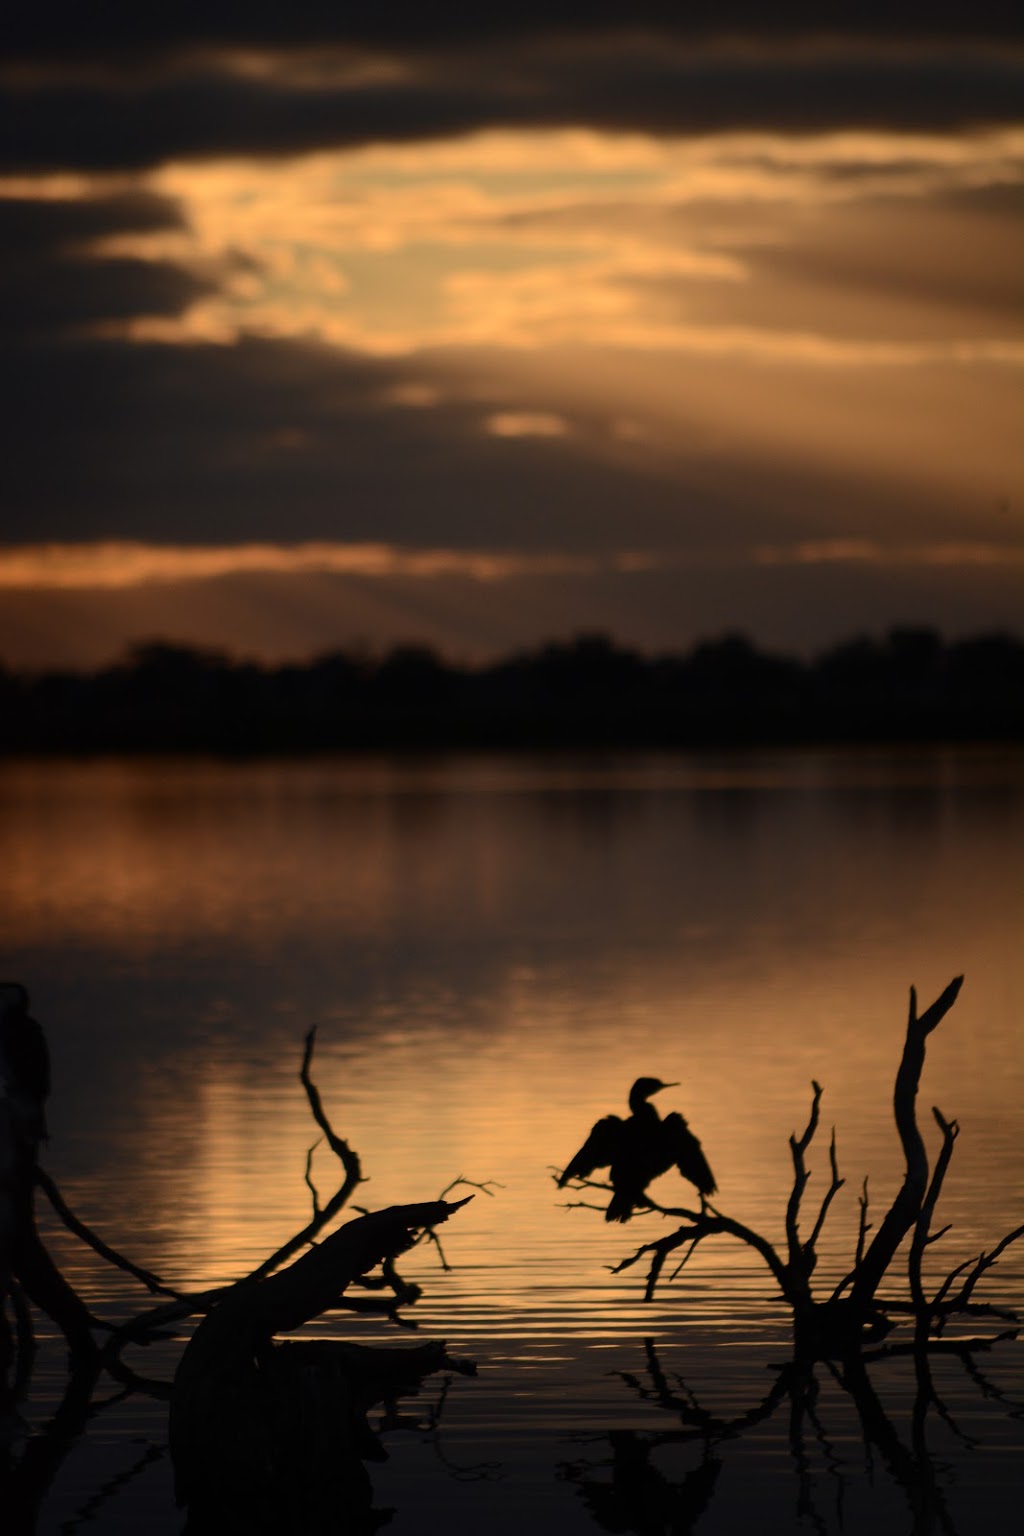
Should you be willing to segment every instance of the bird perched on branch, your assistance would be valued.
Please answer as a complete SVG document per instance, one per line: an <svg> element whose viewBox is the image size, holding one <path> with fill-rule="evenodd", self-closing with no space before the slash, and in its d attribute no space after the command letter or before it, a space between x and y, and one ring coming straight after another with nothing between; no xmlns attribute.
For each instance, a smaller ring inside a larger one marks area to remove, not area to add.
<svg viewBox="0 0 1024 1536"><path fill-rule="evenodd" d="M703 1200L716 1192L716 1184L700 1144L681 1115L674 1112L661 1119L653 1105L648 1102L652 1095L676 1084L644 1076L633 1084L628 1099L631 1115L625 1120L612 1114L598 1121L557 1182L563 1188L572 1178L587 1179L596 1169L609 1167L613 1195L605 1213L605 1220L627 1222L636 1207L647 1202L646 1190L650 1181L674 1167L697 1188Z"/></svg>
<svg viewBox="0 0 1024 1536"><path fill-rule="evenodd" d="M25 988L17 983L0 983L0 1098L6 1099L15 1117L18 1135L26 1142L34 1143L46 1138L45 1102L50 1090L50 1058L42 1028L29 1013L29 997Z"/></svg>

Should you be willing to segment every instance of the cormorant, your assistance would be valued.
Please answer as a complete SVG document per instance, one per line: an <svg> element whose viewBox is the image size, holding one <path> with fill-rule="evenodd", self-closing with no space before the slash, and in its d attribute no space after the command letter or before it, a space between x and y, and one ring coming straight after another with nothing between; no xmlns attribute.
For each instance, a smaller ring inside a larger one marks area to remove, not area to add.
<svg viewBox="0 0 1024 1536"><path fill-rule="evenodd" d="M43 1030L29 1012L29 995L20 983L0 983L0 1097L6 1097L15 1111L20 1134L33 1143L47 1136L44 1104L50 1090L50 1058Z"/></svg>
<svg viewBox="0 0 1024 1536"><path fill-rule="evenodd" d="M700 1144L681 1115L673 1111L662 1120L649 1100L654 1093L679 1084L665 1083L656 1078L642 1077L633 1084L629 1094L630 1117L624 1120L612 1114L596 1122L587 1139L560 1176L557 1186L562 1187L572 1179L589 1177L597 1168L609 1167L613 1195L605 1214L606 1221L629 1221L635 1207L646 1203L646 1188L653 1179L674 1166L697 1188L703 1200L716 1192L716 1184Z"/></svg>

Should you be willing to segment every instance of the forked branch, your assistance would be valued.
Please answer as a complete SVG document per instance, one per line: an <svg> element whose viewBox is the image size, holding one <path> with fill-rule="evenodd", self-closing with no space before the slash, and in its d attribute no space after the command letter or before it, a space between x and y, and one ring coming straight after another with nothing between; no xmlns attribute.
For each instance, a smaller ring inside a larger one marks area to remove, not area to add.
<svg viewBox="0 0 1024 1536"><path fill-rule="evenodd" d="M806 1157L819 1125L822 1088L816 1081L806 1128L788 1139L794 1175L785 1212L786 1260L763 1235L708 1205L699 1212L660 1206L648 1198L647 1207L658 1214L682 1218L684 1223L668 1235L643 1245L611 1270L617 1274L646 1259L648 1265L645 1298L652 1298L670 1254L684 1248L684 1264L706 1237L729 1234L760 1254L793 1312L797 1346L811 1353L849 1355L887 1336L896 1315L914 1318L916 1348L930 1347L951 1315L989 1316L1017 1322L1014 1312L972 1300L977 1283L1011 1243L1024 1236L1024 1225L1008 1233L992 1250L956 1267L930 1299L923 1278L923 1255L949 1228L932 1231L932 1224L959 1131L957 1121L947 1121L937 1108L932 1111L943 1140L930 1181L927 1155L915 1112L927 1039L956 1001L964 978L957 976L922 1014L918 1015L916 990L911 988L907 1029L894 1089L894 1114L905 1163L903 1182L870 1243L866 1178L859 1199L859 1217L854 1266L824 1300L814 1300L810 1286L830 1205L845 1182L839 1172L834 1129L828 1150L831 1178L807 1240L800 1239L800 1207L810 1175ZM912 1232L908 1263L909 1300L883 1299L878 1293L904 1238Z"/></svg>

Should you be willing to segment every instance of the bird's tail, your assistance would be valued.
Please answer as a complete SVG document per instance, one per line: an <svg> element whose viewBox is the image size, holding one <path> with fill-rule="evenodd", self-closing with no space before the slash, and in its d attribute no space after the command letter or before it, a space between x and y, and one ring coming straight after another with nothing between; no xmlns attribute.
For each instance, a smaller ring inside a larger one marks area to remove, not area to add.
<svg viewBox="0 0 1024 1536"><path fill-rule="evenodd" d="M624 1223L630 1220L633 1213L633 1205L628 1197L619 1193L614 1193L605 1213L605 1221L610 1222L619 1222Z"/></svg>

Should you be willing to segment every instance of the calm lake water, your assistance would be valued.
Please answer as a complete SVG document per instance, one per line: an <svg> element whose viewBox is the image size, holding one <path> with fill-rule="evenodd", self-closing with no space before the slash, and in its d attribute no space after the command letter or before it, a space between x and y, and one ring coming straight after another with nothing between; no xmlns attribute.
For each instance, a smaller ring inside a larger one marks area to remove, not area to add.
<svg viewBox="0 0 1024 1536"><path fill-rule="evenodd" d="M319 1026L314 1072L335 1127L359 1152L369 1181L356 1197L372 1207L436 1197L455 1177L493 1182L442 1231L451 1272L420 1247L400 1267L425 1287L411 1336L381 1322L326 1316L317 1336L400 1342L440 1337L479 1365L478 1378L428 1381L371 1477L396 1536L444 1532L820 1532L1015 1531L1024 1490L1024 1344L935 1363L936 1404L915 1439L911 1368L893 1361L871 1371L889 1439L866 1446L857 1405L825 1368L811 1412L787 1402L729 1438L695 1435L686 1408L738 1418L765 1400L786 1350L787 1318L763 1266L734 1242L709 1243L645 1305L641 1267L613 1276L608 1267L669 1227L653 1215L611 1228L592 1210L570 1209L552 1181L600 1113L620 1111L636 1075L680 1081L659 1103L690 1118L719 1180L719 1208L780 1241L790 1173L788 1135L806 1123L812 1078L825 1086L807 1210L828 1185L827 1135L834 1123L843 1188L830 1216L820 1270L836 1280L852 1258L860 1187L867 1174L876 1221L900 1179L890 1100L912 982L924 1007L961 971L963 994L930 1042L921 1095L922 1126L933 1150L932 1103L962 1126L940 1216L954 1227L932 1251L930 1273L941 1275L1024 1220L1024 753L975 750L417 761L8 763L0 767L0 973L28 985L55 1058L47 1166L78 1213L117 1246L176 1285L196 1288L243 1274L309 1218L305 1155L317 1137L298 1078L304 1032ZM37 1531L178 1533L163 1404L137 1395L102 1408L54 1475ZM60 1261L99 1314L123 1318L147 1297L49 1227ZM25 1416L38 1427L59 1398L62 1349L45 1339ZM1024 1307L1024 1242L982 1281L982 1299ZM335 1170L321 1147L311 1177L329 1194ZM668 1175L655 1192L686 1205L692 1190Z"/></svg>

